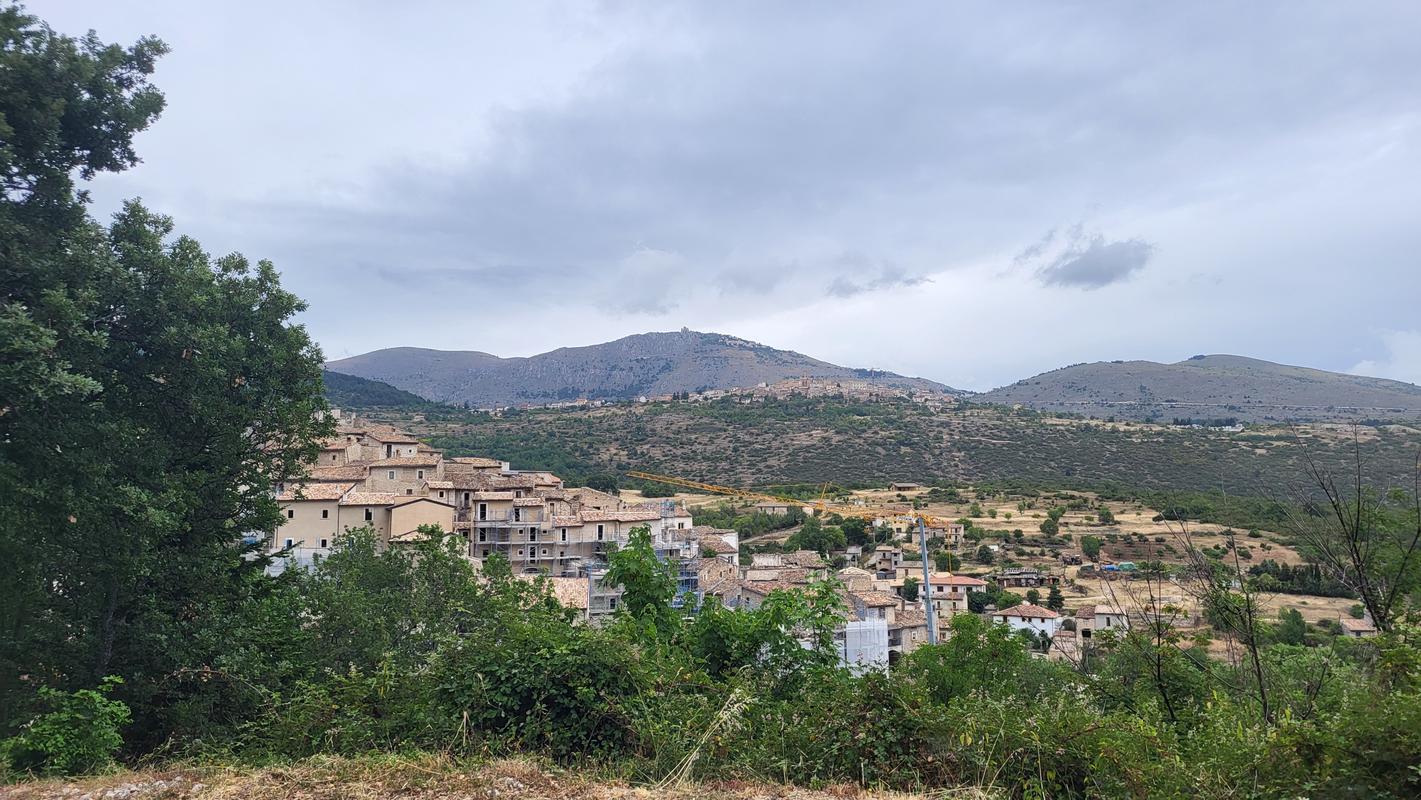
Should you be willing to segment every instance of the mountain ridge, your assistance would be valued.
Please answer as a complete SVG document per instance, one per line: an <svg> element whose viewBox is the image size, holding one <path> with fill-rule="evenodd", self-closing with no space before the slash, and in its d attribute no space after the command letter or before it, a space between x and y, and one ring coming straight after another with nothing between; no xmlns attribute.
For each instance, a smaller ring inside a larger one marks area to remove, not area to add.
<svg viewBox="0 0 1421 800"><path fill-rule="evenodd" d="M936 382L879 370L843 367L798 353L723 334L683 330L679 332L654 332L634 335L601 344L560 348L533 356L504 358L481 351L450 351L413 347L387 348L326 363L327 370L383 382L433 401L484 407L526 404L537 405L587 398L593 400L626 400L638 397L718 389L742 388L798 377L859 380L886 387L966 394Z"/></svg>
<svg viewBox="0 0 1421 800"><path fill-rule="evenodd" d="M972 397L975 402L1021 406L1045 411L1076 412L1091 416L1114 416L1126 419L1235 419L1248 422L1296 420L1340 420L1407 417L1421 414L1421 387L1405 382L1276 363L1251 357L1228 354L1208 354L1168 364L1144 360L1088 362L1057 368Z"/></svg>

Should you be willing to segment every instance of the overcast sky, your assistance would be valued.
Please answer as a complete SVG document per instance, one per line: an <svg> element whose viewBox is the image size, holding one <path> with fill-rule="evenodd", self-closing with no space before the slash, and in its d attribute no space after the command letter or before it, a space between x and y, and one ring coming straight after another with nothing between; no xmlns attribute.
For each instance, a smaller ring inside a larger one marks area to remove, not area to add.
<svg viewBox="0 0 1421 800"><path fill-rule="evenodd" d="M287 285L311 303L304 320L330 359L399 344L520 355L682 326L737 335L847 365L883 368L983 390L1069 363L1113 359L1180 360L1197 353L1231 353L1421 383L1421 3L701 3L239 2L43 0L28 7L62 31L126 42L152 32L173 46L156 73L169 110L138 142L144 165L96 183L96 213L109 214L124 197L139 196L213 250L275 260Z"/></svg>

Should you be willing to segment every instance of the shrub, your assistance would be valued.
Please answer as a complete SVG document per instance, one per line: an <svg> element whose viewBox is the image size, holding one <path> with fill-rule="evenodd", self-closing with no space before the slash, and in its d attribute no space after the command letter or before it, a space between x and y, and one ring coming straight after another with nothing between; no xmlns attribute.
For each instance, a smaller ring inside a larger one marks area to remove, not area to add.
<svg viewBox="0 0 1421 800"><path fill-rule="evenodd" d="M0 756L11 770L46 775L74 775L98 772L111 767L123 740L119 730L130 721L131 714L127 705L108 696L114 686L123 682L120 678L111 676L104 679L98 688L65 692L47 687L40 688L39 694L44 711L23 725L17 735L0 743Z"/></svg>

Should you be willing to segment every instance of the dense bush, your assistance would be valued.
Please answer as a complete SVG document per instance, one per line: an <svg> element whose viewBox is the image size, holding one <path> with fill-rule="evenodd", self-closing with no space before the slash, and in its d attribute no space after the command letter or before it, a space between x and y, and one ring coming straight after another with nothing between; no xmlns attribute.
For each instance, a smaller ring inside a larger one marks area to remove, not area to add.
<svg viewBox="0 0 1421 800"><path fill-rule="evenodd" d="M125 704L107 696L120 679L109 676L97 688L65 692L46 687L39 689L40 707L37 714L22 726L16 735L0 742L0 765L11 771L47 775L66 775L97 772L110 767L123 742L121 730L130 720L130 711Z"/></svg>

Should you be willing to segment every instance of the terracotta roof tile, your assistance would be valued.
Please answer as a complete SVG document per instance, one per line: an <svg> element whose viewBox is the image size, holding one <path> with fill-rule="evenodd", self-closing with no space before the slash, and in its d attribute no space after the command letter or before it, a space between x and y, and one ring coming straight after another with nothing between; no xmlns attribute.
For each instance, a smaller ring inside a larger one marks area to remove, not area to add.
<svg viewBox="0 0 1421 800"><path fill-rule="evenodd" d="M441 459L438 455L419 455L415 456L404 456L381 459L370 463L371 468L388 467L432 467L437 466Z"/></svg>
<svg viewBox="0 0 1421 800"><path fill-rule="evenodd" d="M361 492L351 491L342 500L340 505L355 506L367 505L371 506L392 505L406 498L406 496L395 493L385 492Z"/></svg>
<svg viewBox="0 0 1421 800"><path fill-rule="evenodd" d="M348 465L339 466L323 466L313 467L309 470L308 479L314 481L328 482L333 481L363 481L367 476L367 468L363 465Z"/></svg>
<svg viewBox="0 0 1421 800"><path fill-rule="evenodd" d="M864 592L851 592L851 595L868 607L895 607L899 605L900 598L895 595L886 592L876 591L868 591Z"/></svg>
<svg viewBox="0 0 1421 800"><path fill-rule="evenodd" d="M356 485L346 481L345 483L318 483L296 484L289 487L278 495L277 500L282 502L317 501L329 501L338 500Z"/></svg>

